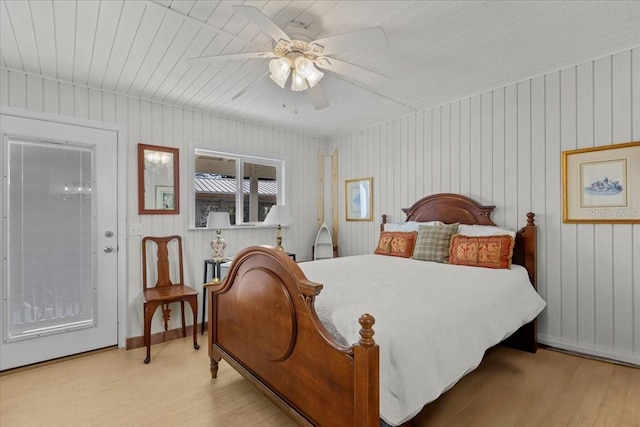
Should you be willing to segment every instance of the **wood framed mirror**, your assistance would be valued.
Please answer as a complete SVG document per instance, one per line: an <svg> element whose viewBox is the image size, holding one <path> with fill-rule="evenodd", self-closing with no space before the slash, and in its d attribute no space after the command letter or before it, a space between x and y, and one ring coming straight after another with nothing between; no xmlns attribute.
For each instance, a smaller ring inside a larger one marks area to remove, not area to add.
<svg viewBox="0 0 640 427"><path fill-rule="evenodd" d="M143 144L138 144L138 194L139 214L179 214L179 150L176 148Z"/></svg>

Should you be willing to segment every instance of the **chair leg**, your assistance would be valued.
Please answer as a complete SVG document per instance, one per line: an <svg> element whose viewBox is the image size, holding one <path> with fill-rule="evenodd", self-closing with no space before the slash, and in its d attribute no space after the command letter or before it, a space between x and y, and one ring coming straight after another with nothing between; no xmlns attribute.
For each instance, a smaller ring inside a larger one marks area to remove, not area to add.
<svg viewBox="0 0 640 427"><path fill-rule="evenodd" d="M198 308L197 295L192 298L189 299L189 303L191 307L193 316L193 345L196 350L200 348L199 344L197 342L197 318Z"/></svg>
<svg viewBox="0 0 640 427"><path fill-rule="evenodd" d="M146 357L144 361L145 365L149 363L151 359L150 351L151 343L151 323L153 315L159 305L158 303L152 303L144 302L144 337L146 348Z"/></svg>
<svg viewBox="0 0 640 427"><path fill-rule="evenodd" d="M185 312L184 308L185 310L184 300L181 300L180 303L181 307L182 325L182 336L185 337L187 336L186 331Z"/></svg>

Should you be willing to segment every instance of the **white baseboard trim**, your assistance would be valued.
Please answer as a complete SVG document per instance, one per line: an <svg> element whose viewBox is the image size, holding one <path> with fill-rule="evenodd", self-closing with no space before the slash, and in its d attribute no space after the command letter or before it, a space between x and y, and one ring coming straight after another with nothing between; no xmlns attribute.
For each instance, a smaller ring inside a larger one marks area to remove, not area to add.
<svg viewBox="0 0 640 427"><path fill-rule="evenodd" d="M640 367L640 355L636 353L613 349L608 347L603 347L565 340L543 334L538 334L538 343L562 350L593 357L617 361Z"/></svg>

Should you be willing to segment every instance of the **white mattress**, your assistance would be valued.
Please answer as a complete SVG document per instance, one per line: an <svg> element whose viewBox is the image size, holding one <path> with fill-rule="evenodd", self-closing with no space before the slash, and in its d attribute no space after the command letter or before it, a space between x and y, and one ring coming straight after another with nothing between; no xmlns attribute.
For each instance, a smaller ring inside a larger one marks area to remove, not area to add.
<svg viewBox="0 0 640 427"><path fill-rule="evenodd" d="M399 425L413 417L428 403L434 400L466 374L478 366L486 350L499 342L536 317L546 305L530 284L526 270L521 266L513 265L511 271L474 267L458 266L379 255L359 255L298 264L308 279L325 286L315 301L316 310L322 322L338 341L348 346L359 341L358 317L368 312L376 318L374 338L380 347L380 416L389 425Z"/></svg>

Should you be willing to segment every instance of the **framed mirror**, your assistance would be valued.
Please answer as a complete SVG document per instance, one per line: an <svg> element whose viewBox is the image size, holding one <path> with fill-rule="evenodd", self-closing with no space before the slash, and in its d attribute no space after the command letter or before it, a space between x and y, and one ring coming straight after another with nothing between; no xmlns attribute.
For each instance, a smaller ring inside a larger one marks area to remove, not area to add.
<svg viewBox="0 0 640 427"><path fill-rule="evenodd" d="M179 150L175 148L142 144L138 144L138 194L139 214L179 214Z"/></svg>

